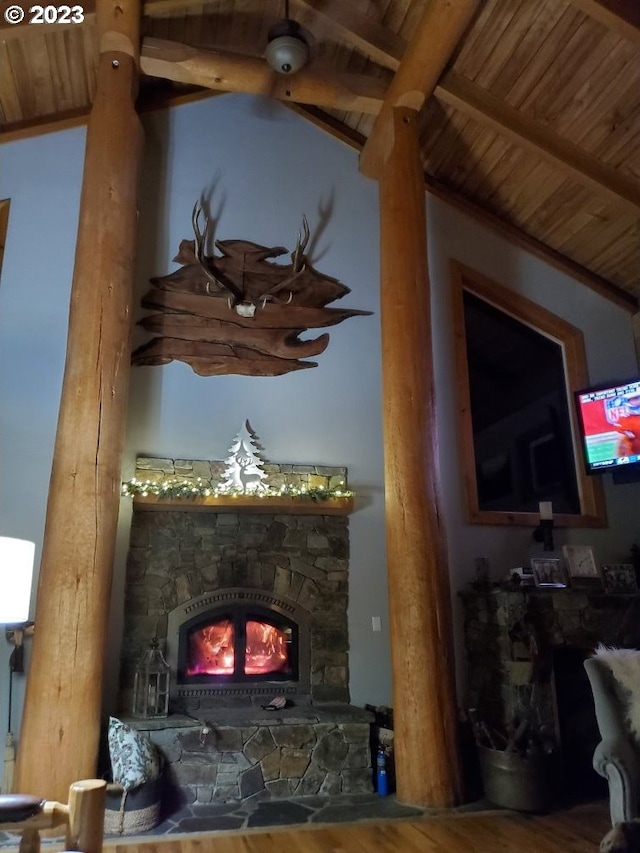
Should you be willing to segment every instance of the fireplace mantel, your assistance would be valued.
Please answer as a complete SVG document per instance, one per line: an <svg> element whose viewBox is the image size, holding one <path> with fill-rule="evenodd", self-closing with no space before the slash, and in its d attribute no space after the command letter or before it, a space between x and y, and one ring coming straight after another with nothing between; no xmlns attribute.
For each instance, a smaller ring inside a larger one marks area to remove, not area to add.
<svg viewBox="0 0 640 853"><path fill-rule="evenodd" d="M238 492L225 493L219 486L226 478L226 463L221 461L192 460L145 457L137 457L134 480L123 484L123 494L133 497L134 510L186 511L228 513L250 513L298 515L326 515L347 516L354 511L353 493L347 488L347 467L275 463L263 463L269 491L261 496L257 493L245 494ZM164 489L165 484L169 484L172 488Z"/></svg>
<svg viewBox="0 0 640 853"><path fill-rule="evenodd" d="M354 510L353 497L338 497L325 500L291 496L276 496L262 497L247 495L225 495L188 498L169 498L150 495L134 495L133 504L136 511L145 511L149 510L195 512L211 511L219 513L231 513L238 512L249 513L307 515L350 515Z"/></svg>

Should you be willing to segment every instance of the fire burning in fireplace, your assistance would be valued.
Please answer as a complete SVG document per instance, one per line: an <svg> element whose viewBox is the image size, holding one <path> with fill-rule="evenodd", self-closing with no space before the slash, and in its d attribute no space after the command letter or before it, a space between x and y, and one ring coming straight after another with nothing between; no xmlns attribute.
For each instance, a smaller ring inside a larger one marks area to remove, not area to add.
<svg viewBox="0 0 640 853"><path fill-rule="evenodd" d="M185 684L223 684L276 681L297 681L299 662L299 626L296 621L264 605L248 603L244 597L234 603L226 602L224 607L206 609L184 622L179 629L179 657L177 670L178 680Z"/></svg>
<svg viewBox="0 0 640 853"><path fill-rule="evenodd" d="M193 710L236 701L261 703L265 696L273 697L274 684L279 690L302 704L310 702L310 632L307 612L295 603L264 590L248 588L221 588L191 599L168 613L167 632L167 659L172 671L172 688L171 701L175 709Z"/></svg>
<svg viewBox="0 0 640 853"><path fill-rule="evenodd" d="M206 675L211 676L227 676L236 674L236 663L239 676L257 676L275 674L292 675L292 665L290 653L292 639L292 628L281 628L266 621L248 618L238 626L235 620L229 618L219 620L189 633L187 641L187 663L185 671L186 676Z"/></svg>

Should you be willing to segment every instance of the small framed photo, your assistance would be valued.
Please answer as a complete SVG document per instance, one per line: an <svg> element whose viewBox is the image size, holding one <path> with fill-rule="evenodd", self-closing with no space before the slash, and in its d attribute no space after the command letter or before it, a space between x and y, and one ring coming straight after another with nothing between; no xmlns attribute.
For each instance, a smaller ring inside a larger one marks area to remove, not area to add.
<svg viewBox="0 0 640 853"><path fill-rule="evenodd" d="M511 569L508 576L509 581L514 584L523 586L532 587L534 586L534 579L532 569L526 566L522 566Z"/></svg>
<svg viewBox="0 0 640 853"><path fill-rule="evenodd" d="M605 591L613 593L633 593L638 592L638 586L636 578L634 566L631 564L606 564L602 566L602 575L605 588Z"/></svg>
<svg viewBox="0 0 640 853"><path fill-rule="evenodd" d="M564 545L563 552L567 565L569 575L571 578L584 579L591 579L599 581L601 577L593 546L587 545Z"/></svg>
<svg viewBox="0 0 640 853"><path fill-rule="evenodd" d="M560 558L555 558L535 557L531 559L531 566L533 574L535 586L541 588L564 588L569 585L569 581L564 561Z"/></svg>

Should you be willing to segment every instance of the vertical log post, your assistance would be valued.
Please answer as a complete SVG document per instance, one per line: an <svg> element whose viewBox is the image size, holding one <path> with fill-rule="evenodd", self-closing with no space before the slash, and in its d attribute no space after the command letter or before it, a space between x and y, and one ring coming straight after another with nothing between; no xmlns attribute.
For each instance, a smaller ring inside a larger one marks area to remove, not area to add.
<svg viewBox="0 0 640 853"><path fill-rule="evenodd" d="M79 223L71 297L67 353L49 494L35 618L36 626L18 752L15 790L63 800L73 780L95 776L99 737L104 661L119 500L121 458L124 439L130 359L130 322L136 241L138 169L142 150L142 132L134 106L137 89L141 0L96 0L99 49L97 88L88 124Z"/></svg>
<svg viewBox="0 0 640 853"><path fill-rule="evenodd" d="M440 515L433 377L430 290L427 265L425 195L415 111L397 107L393 116L394 143L379 179L381 215L381 293L383 414L389 599L393 673L394 739L398 800L422 806L450 807L459 801L461 788L454 676L454 657L451 609L445 538Z"/></svg>

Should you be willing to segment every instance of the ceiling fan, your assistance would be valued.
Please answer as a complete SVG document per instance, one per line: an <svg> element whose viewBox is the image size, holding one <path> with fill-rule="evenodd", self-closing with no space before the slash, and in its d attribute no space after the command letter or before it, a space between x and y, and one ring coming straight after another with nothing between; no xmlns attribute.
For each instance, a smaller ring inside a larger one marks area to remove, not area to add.
<svg viewBox="0 0 640 853"><path fill-rule="evenodd" d="M285 17L271 26L268 35L268 42L265 55L268 63L277 73L285 75L292 75L299 71L309 62L311 51L309 43L305 37L301 26L289 17L289 1L285 0Z"/></svg>

